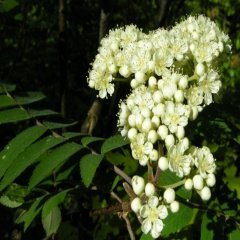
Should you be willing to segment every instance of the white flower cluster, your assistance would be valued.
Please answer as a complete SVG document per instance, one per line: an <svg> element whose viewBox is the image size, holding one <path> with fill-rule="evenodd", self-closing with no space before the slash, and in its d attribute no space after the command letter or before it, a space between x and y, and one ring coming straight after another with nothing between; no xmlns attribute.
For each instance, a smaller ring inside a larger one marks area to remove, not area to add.
<svg viewBox="0 0 240 240"><path fill-rule="evenodd" d="M167 218L169 210L174 213L179 210L179 202L175 200L175 191L171 188L166 189L163 194L163 198L156 196L156 192L155 187L152 183L147 183L145 186L145 182L143 178L139 176L134 176L132 179L132 184L133 190L137 196L137 197L132 200L131 205L132 210L138 215L142 222L142 226L141 227L142 231L146 234L150 233L153 238L157 238L159 237L164 226L163 219Z"/></svg>
<svg viewBox="0 0 240 240"><path fill-rule="evenodd" d="M185 134L185 128L190 120L194 120L205 106L213 102L212 94L217 94L221 86L221 82L216 67L222 53L230 49L228 36L219 30L217 25L202 15L196 17L189 17L168 31L161 29L145 34L139 29L133 25L111 31L108 36L101 41L101 46L89 74L88 85L99 91L99 98L105 98L114 93L114 81L126 81L130 83L131 92L125 100L121 101L120 106L118 125L122 135L129 138L133 158L137 160L142 167L156 162L158 167L161 171L169 170L184 179L184 185L187 190L195 189L203 200L209 200L211 196L210 187L214 186L216 181L214 173L216 168L215 159L207 147L198 148L190 145L189 141ZM175 199L175 192L172 188L165 190L162 197L157 196L157 191L152 183L145 184L143 177L135 176L132 181L133 190L138 197L131 202L132 209L142 220L142 230L145 234L149 232L155 239L160 235L164 225L162 220L168 216L168 208L173 212L178 212L179 204ZM164 146L165 153L159 152L159 144Z"/></svg>

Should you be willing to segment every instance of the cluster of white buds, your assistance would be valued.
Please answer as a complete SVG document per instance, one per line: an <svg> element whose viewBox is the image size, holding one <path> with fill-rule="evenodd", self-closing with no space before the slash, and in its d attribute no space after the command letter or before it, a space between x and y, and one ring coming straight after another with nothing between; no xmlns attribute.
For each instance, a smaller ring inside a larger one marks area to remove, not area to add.
<svg viewBox="0 0 240 240"><path fill-rule="evenodd" d="M120 102L120 107L118 125L121 131L122 136L129 138L133 158L137 160L142 167L156 162L159 169L163 171L168 169L179 177L185 179L184 187L188 190L195 189L203 200L209 200L211 196L210 187L214 186L216 181L214 173L216 168L215 159L207 147L198 148L190 145L189 141L185 134L185 128L190 120L194 120L205 106L213 102L213 94L217 94L221 86L221 83L217 67L221 54L230 49L229 37L220 30L217 25L204 16L200 15L196 17L189 17L168 31L161 29L145 34L134 25L128 26L111 31L108 36L101 41L101 45L89 75L88 82L89 86L99 91L99 98L105 98L114 93L114 82L119 81L130 82L131 92L126 99ZM152 183L145 184L143 178L135 176L132 184L134 192L138 197L132 201L132 210L143 219L142 230L145 234L149 232L155 239L159 236L164 226L162 219L167 217L167 206L173 212L178 212L179 204L175 199L175 193L173 189L167 189L161 197L157 196L157 191ZM159 152L159 144L164 145L165 153ZM145 198L140 198L143 193Z"/></svg>

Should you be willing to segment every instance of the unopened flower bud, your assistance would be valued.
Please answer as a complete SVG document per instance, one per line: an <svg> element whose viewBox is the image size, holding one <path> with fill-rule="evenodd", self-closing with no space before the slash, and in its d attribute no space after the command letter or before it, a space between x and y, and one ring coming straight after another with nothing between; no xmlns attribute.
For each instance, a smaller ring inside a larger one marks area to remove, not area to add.
<svg viewBox="0 0 240 240"><path fill-rule="evenodd" d="M215 185L216 181L215 175L213 174L208 174L207 176L206 183L209 187L213 187Z"/></svg>
<svg viewBox="0 0 240 240"><path fill-rule="evenodd" d="M186 180L184 184L185 189L188 190L192 190L193 186L193 183L192 178L191 180L190 178Z"/></svg>
<svg viewBox="0 0 240 240"><path fill-rule="evenodd" d="M131 203L131 208L133 212L137 213L140 209L142 205L141 206L141 201L139 197L136 197L136 199L135 197Z"/></svg>
<svg viewBox="0 0 240 240"><path fill-rule="evenodd" d="M169 188L165 190L163 196L165 201L169 204L171 204L175 199L175 193L174 189L170 188Z"/></svg>
<svg viewBox="0 0 240 240"><path fill-rule="evenodd" d="M145 193L147 197L148 197L152 196L155 192L155 186L151 183L150 182L146 184L145 189Z"/></svg>
<svg viewBox="0 0 240 240"><path fill-rule="evenodd" d="M166 157L160 157L158 163L158 167L163 171L167 170L169 166L168 161Z"/></svg>
<svg viewBox="0 0 240 240"><path fill-rule="evenodd" d="M203 188L204 184L203 183L203 179L201 175L195 175L193 178L193 185L196 190L201 190Z"/></svg>
<svg viewBox="0 0 240 240"><path fill-rule="evenodd" d="M134 176L132 179L132 184L133 190L136 195L140 195L144 190L145 184L145 182L143 178L139 176Z"/></svg>
<svg viewBox="0 0 240 240"><path fill-rule="evenodd" d="M142 131L147 133L148 132L150 131L152 127L152 123L150 119L148 118L144 119L144 120L142 124Z"/></svg>
<svg viewBox="0 0 240 240"><path fill-rule="evenodd" d="M153 116L151 120L153 124L154 127L157 128L159 127L160 123L160 118L156 116Z"/></svg>
<svg viewBox="0 0 240 240"><path fill-rule="evenodd" d="M177 201L173 201L170 205L170 209L172 213L175 213L179 211L179 202Z"/></svg>
<svg viewBox="0 0 240 240"><path fill-rule="evenodd" d="M177 90L174 95L175 101L179 103L182 103L184 100L184 95L182 90Z"/></svg>
<svg viewBox="0 0 240 240"><path fill-rule="evenodd" d="M155 143L157 141L158 137L158 135L156 131L152 129L152 130L149 131L148 136L148 141L152 142L150 143Z"/></svg>
<svg viewBox="0 0 240 240"><path fill-rule="evenodd" d="M135 75L135 79L138 81L136 82L143 83L145 79L145 74L142 72L136 72Z"/></svg>
<svg viewBox="0 0 240 240"><path fill-rule="evenodd" d="M186 76L184 76L179 79L179 83L178 84L180 89L186 89L188 85L188 80Z"/></svg>
<svg viewBox="0 0 240 240"><path fill-rule="evenodd" d="M134 127L136 124L136 120L135 115L131 114L130 114L128 118L128 122L131 127Z"/></svg>
<svg viewBox="0 0 240 240"><path fill-rule="evenodd" d="M153 76L151 76L148 81L148 84L150 88L153 88L157 86L157 79Z"/></svg>
<svg viewBox="0 0 240 240"><path fill-rule="evenodd" d="M134 137L135 139L135 137L137 134L137 129L135 128L131 128L128 132L128 137L131 141Z"/></svg>
<svg viewBox="0 0 240 240"><path fill-rule="evenodd" d="M130 76L131 73L128 66L124 65L121 67L120 67L119 71L120 75L121 75L126 78Z"/></svg>
<svg viewBox="0 0 240 240"><path fill-rule="evenodd" d="M198 76L202 76L205 72L205 67L202 63L198 63L195 68L195 71Z"/></svg>
<svg viewBox="0 0 240 240"><path fill-rule="evenodd" d="M155 161L159 160L158 159L158 151L155 149L153 149L149 155L150 160Z"/></svg>
<svg viewBox="0 0 240 240"><path fill-rule="evenodd" d="M211 192L209 188L210 187L205 186L205 188L204 186L200 193L200 195L202 199L202 200L206 201L210 199L211 197Z"/></svg>
<svg viewBox="0 0 240 240"><path fill-rule="evenodd" d="M162 92L159 90L155 91L153 94L153 98L154 102L158 104L158 103L162 102L163 98Z"/></svg>
<svg viewBox="0 0 240 240"><path fill-rule="evenodd" d="M185 135L185 132L184 127L180 126L177 127L176 135L178 139L182 139Z"/></svg>
<svg viewBox="0 0 240 240"><path fill-rule="evenodd" d="M166 136L165 141L166 147L169 148L174 145L175 141L174 136L171 134L170 134Z"/></svg>
<svg viewBox="0 0 240 240"><path fill-rule="evenodd" d="M137 87L138 85L138 83L136 79L132 79L130 83L130 84L133 89Z"/></svg>
<svg viewBox="0 0 240 240"><path fill-rule="evenodd" d="M165 125L161 125L160 127L159 125L158 131L157 131L161 139L163 140L167 137L168 133L168 129Z"/></svg>

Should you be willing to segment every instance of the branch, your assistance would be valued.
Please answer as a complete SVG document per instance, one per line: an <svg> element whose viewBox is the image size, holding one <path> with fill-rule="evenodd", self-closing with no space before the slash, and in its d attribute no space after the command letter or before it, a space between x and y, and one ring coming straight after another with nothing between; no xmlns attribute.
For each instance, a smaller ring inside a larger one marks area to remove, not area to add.
<svg viewBox="0 0 240 240"><path fill-rule="evenodd" d="M120 176L128 183L131 185L133 184L130 182L132 182L130 177L124 172L116 166L114 164L114 169L115 173L116 173Z"/></svg>
<svg viewBox="0 0 240 240"><path fill-rule="evenodd" d="M91 211L89 215L92 216L104 215L111 214L116 214L120 212L131 212L131 210L130 203L128 201L124 201L124 202L116 204L116 205L111 206L107 208L98 209L93 211Z"/></svg>

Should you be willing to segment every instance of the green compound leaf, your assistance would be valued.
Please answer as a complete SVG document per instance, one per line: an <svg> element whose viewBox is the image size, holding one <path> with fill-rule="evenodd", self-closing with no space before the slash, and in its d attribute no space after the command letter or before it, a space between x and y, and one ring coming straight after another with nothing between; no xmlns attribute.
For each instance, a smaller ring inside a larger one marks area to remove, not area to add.
<svg viewBox="0 0 240 240"><path fill-rule="evenodd" d="M34 126L25 130L18 134L15 138L11 140L5 148L0 153L0 178L2 177L5 172L12 163L19 155L21 153L30 145L39 138L45 133L47 129L43 127L39 126Z"/></svg>
<svg viewBox="0 0 240 240"><path fill-rule="evenodd" d="M29 182L29 189L31 189L47 177L52 174L53 170L63 163L65 161L74 154L79 151L83 148L81 145L74 143L67 143L63 145L62 145L51 152L40 157L40 163L36 166L35 170L34 170Z"/></svg>
<svg viewBox="0 0 240 240"><path fill-rule="evenodd" d="M32 164L44 153L48 150L57 145L65 141L66 141L66 139L61 137L58 137L48 136L29 146L25 151L20 154L10 166L6 172L0 184L0 190L2 190L15 180L24 170Z"/></svg>
<svg viewBox="0 0 240 240"><path fill-rule="evenodd" d="M119 148L126 145L130 143L129 140L125 139L120 135L116 135L114 136L113 136L105 140L101 148L101 154L104 154L114 149Z"/></svg>
<svg viewBox="0 0 240 240"><path fill-rule="evenodd" d="M194 214L194 210L191 208L183 204L180 204L180 208L178 212L177 213L173 213L169 212L169 214L167 218L163 220L163 221L165 225L164 227L161 235L165 237L180 230L184 227L192 223L192 221L191 221Z"/></svg>
<svg viewBox="0 0 240 240"><path fill-rule="evenodd" d="M89 187L92 182L93 179L97 169L103 158L103 155L92 154L88 154L84 156L83 156L81 160L80 161L80 171L82 179L83 182L86 187Z"/></svg>
<svg viewBox="0 0 240 240"><path fill-rule="evenodd" d="M210 229L209 224L210 223L212 222L208 217L206 213L205 213L202 218L201 231L201 240L206 240L206 239L210 240L213 239L214 235L213 229Z"/></svg>
<svg viewBox="0 0 240 240"><path fill-rule="evenodd" d="M44 219L42 216L42 221L43 227L45 231L47 237L51 236L53 234L57 233L58 228L59 228L61 221L61 212L59 208L58 207L54 207L50 212Z"/></svg>

